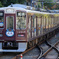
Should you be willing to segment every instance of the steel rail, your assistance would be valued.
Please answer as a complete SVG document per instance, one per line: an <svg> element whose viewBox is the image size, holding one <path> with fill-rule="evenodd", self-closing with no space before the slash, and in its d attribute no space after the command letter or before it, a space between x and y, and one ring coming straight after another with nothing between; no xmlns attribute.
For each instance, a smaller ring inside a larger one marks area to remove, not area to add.
<svg viewBox="0 0 59 59"><path fill-rule="evenodd" d="M36 47L40 50L41 53L40 54L37 59L38 59L44 56L45 55L54 48L54 46L57 45L59 42L59 40L56 44L55 42L55 45L53 46L52 46L45 40L43 40L43 41L29 49L28 49L20 54L11 59L18 59L21 55L22 54L23 55ZM47 45L51 47L43 54L41 47L38 47L38 45L40 45L44 42L46 42Z"/></svg>
<svg viewBox="0 0 59 59"><path fill-rule="evenodd" d="M55 43L54 46L53 46L50 47L45 53L38 57L36 58L39 59L43 57L49 52L53 49L54 49L55 44L56 46L59 42L59 41ZM58 53L59 53L59 52L58 51Z"/></svg>

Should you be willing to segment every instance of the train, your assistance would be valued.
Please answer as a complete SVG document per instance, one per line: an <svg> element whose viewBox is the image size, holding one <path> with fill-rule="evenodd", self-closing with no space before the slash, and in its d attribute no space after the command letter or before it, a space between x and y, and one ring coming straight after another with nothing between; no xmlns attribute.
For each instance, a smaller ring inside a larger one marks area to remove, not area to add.
<svg viewBox="0 0 59 59"><path fill-rule="evenodd" d="M17 7L4 7L0 8L0 52L22 52L26 50L28 46L28 42L30 42L31 40L38 39L36 38L43 34L46 33L55 27L57 27L59 24L59 13L55 13L43 12L33 10L25 9L27 8Z"/></svg>

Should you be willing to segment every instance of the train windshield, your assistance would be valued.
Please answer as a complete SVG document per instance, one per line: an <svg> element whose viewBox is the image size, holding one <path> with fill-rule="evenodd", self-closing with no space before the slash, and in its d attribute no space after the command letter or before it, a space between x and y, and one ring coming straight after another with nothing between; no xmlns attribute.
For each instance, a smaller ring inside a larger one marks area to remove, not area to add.
<svg viewBox="0 0 59 59"><path fill-rule="evenodd" d="M26 13L24 12L17 12L17 16L16 23L16 28L19 29L26 29Z"/></svg>
<svg viewBox="0 0 59 59"><path fill-rule="evenodd" d="M14 17L12 16L7 16L6 19L6 29L13 29L13 21Z"/></svg>

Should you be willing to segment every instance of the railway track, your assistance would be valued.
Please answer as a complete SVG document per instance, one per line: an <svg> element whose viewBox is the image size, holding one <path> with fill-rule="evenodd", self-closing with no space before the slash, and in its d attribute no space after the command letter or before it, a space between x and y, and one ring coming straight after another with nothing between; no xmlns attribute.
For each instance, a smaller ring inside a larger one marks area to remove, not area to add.
<svg viewBox="0 0 59 59"><path fill-rule="evenodd" d="M48 51L43 52L42 55L37 58L38 59L40 59L44 57L45 58L45 56L50 54L51 55L55 54L54 57L57 53L57 56L59 53L57 49L55 47L56 43L57 45L59 41L57 42L56 42L54 46L52 46L48 49L46 50ZM58 56L56 57L58 58ZM50 58L48 58L46 57L48 59ZM51 57L51 59L52 59L52 58Z"/></svg>
<svg viewBox="0 0 59 59"><path fill-rule="evenodd" d="M47 59L50 56L52 58L50 54L51 54L57 58L59 58L59 55L58 54L59 54L59 34L57 34L56 36L48 40L44 40L44 41L42 41L41 43L38 44L38 45L36 45L31 48L25 51L23 53L18 53L18 54L17 53L15 54L13 53L12 54L11 53L9 54L8 52L7 54L3 54L1 55L0 59L20 59L21 55L23 55L23 59L41 59L41 58L46 58ZM55 55L53 55L55 53ZM54 42L52 43L52 42ZM53 53L53 54L52 54ZM3 55L3 56L2 55ZM15 56L15 57L14 57Z"/></svg>
<svg viewBox="0 0 59 59"><path fill-rule="evenodd" d="M55 45L56 48L59 52L59 43Z"/></svg>
<svg viewBox="0 0 59 59"><path fill-rule="evenodd" d="M43 44L43 46L41 46L42 50L42 56L41 54L38 58L37 56L37 59L45 59L43 58L48 59L58 59L59 57L59 35L58 37L59 34L57 34L57 38L56 36L47 41L46 40L46 44L51 48L46 49L48 48Z"/></svg>

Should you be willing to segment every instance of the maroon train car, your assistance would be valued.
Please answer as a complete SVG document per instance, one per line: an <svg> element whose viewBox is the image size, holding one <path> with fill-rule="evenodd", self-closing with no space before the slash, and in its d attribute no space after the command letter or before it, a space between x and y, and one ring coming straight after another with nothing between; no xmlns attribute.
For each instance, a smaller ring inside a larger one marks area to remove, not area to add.
<svg viewBox="0 0 59 59"><path fill-rule="evenodd" d="M0 52L22 52L26 50L28 46L28 42L29 42L32 40L36 39L41 36L45 33L46 33L57 26L58 26L59 22L59 12L58 14L56 13L40 12L41 11L28 10L23 8L17 7L2 7L4 8L0 8ZM30 45L32 45L33 43L31 42ZM34 43L35 46L36 42L34 42Z"/></svg>
<svg viewBox="0 0 59 59"><path fill-rule="evenodd" d="M27 26L26 19L26 11L21 8L15 7L3 7L5 8L0 8L0 52L22 52L26 50L27 46L27 37L26 34L27 36L27 31L26 24Z"/></svg>

